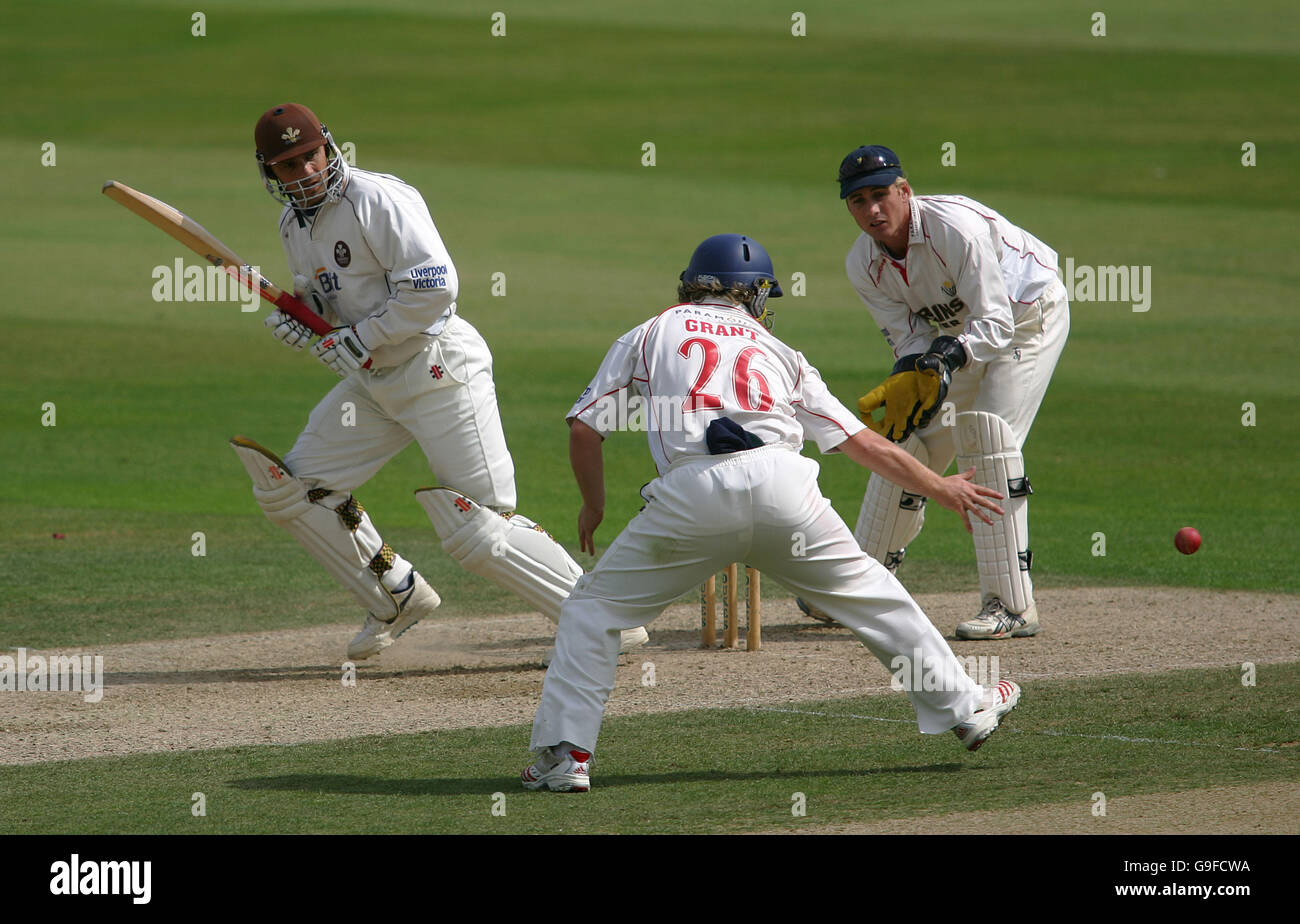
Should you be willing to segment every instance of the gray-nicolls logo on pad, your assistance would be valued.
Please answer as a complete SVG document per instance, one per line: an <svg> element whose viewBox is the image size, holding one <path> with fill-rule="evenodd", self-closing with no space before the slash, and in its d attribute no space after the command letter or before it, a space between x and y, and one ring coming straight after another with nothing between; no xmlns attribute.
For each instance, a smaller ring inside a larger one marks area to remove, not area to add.
<svg viewBox="0 0 1300 924"><path fill-rule="evenodd" d="M134 904L149 904L151 897L151 861L101 860L81 860L78 854L73 853L68 861L56 861L51 866L50 892L55 895L130 895Z"/></svg>

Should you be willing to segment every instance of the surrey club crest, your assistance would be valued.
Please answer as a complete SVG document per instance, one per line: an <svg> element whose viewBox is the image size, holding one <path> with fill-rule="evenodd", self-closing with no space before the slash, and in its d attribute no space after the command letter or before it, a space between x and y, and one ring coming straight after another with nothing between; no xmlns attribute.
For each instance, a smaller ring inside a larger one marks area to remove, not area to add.
<svg viewBox="0 0 1300 924"><path fill-rule="evenodd" d="M350 264L351 258L350 250L346 243L340 240L334 246L334 258L338 266L345 268Z"/></svg>

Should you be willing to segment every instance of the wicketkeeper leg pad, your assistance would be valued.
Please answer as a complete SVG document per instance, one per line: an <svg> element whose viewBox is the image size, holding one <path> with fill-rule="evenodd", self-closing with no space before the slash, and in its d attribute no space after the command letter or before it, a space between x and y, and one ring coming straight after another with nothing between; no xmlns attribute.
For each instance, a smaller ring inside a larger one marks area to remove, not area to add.
<svg viewBox="0 0 1300 924"><path fill-rule="evenodd" d="M1033 603L1027 508L1032 489L1024 471L1023 457L1011 427L1000 416L985 412L962 412L956 416L957 467L960 472L975 466L974 482L1007 495L999 504L1005 512L990 525L971 516L982 597L986 603L991 596L997 596L1011 613L1024 613Z"/></svg>
<svg viewBox="0 0 1300 924"><path fill-rule="evenodd" d="M411 571L411 565L384 543L364 509L351 496L320 489L309 489L288 471L281 459L257 443L237 436L230 442L252 479L254 496L268 518L286 529L337 579L353 594L361 606L381 620L390 620L398 614L398 605L385 581L395 587Z"/></svg>
<svg viewBox="0 0 1300 924"><path fill-rule="evenodd" d="M870 477L854 533L854 537L864 552L894 571L902 561L906 548L920 532L924 521L926 497L908 492L874 472ZM929 457L926 447L917 434L913 433L898 445L924 465L928 465Z"/></svg>
<svg viewBox="0 0 1300 924"><path fill-rule="evenodd" d="M519 595L554 623L558 622L560 607L584 571L553 538L534 522L518 514L500 514L451 489L434 487L416 490L416 498L425 510L442 542L443 550L470 572L486 578Z"/></svg>

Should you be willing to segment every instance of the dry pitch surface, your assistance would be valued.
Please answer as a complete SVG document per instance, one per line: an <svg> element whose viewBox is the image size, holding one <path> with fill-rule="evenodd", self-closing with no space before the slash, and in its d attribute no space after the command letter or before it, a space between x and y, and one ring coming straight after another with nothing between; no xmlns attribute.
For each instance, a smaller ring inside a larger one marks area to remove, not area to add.
<svg viewBox="0 0 1300 924"><path fill-rule="evenodd" d="M88 704L76 693L0 697L0 763L11 764L146 752L326 740L366 735L529 723L535 709L543 677L539 659L551 641L552 627L538 614L459 620L448 605L445 618L419 625L379 658L358 665L355 687L341 683L343 652L360 621L315 629L103 646L106 688L101 702ZM1244 661L1260 665L1300 660L1300 598L1280 594L1208 592L1166 588L1049 589L1038 594L1045 630L1036 638L992 643L952 642L958 656L998 654L1000 674L1020 681L1031 696L1034 679L1219 667L1239 672ZM872 694L891 695L888 672L844 629L822 627L800 616L790 600L764 602L764 646L762 652L700 650L697 607L674 606L652 625L650 645L622 658L609 716L727 706L797 708L800 702ZM1046 806L996 813L964 813L906 822L908 831L969 830L976 819L987 830L1038 832L1244 832L1300 833L1300 784L1268 784L1227 789L1135 797L1125 820L1082 826L1077 808ZM945 636L973 605L970 593L918 596ZM862 833L900 830L885 823L822 830ZM655 685L642 685L645 662L654 663Z"/></svg>

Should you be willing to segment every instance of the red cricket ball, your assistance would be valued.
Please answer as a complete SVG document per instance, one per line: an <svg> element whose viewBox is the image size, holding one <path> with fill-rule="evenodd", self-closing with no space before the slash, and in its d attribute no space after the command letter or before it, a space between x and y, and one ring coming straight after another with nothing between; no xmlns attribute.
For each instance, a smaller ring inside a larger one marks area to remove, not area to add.
<svg viewBox="0 0 1300 924"><path fill-rule="evenodd" d="M1182 527L1176 534L1174 543L1178 551L1186 555L1194 554L1199 548L1202 540L1199 532L1194 527Z"/></svg>

